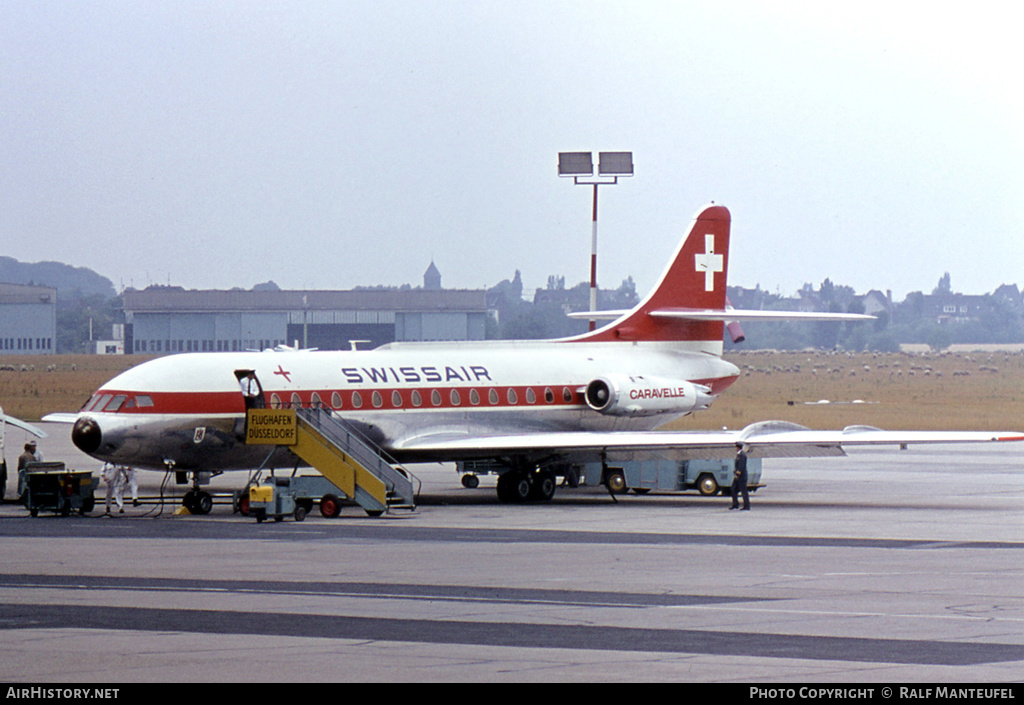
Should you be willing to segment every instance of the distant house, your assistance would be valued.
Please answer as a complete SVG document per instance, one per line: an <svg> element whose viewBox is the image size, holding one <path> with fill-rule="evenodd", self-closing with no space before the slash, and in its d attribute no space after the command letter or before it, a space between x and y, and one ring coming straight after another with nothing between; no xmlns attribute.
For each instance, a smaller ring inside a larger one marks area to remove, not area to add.
<svg viewBox="0 0 1024 705"><path fill-rule="evenodd" d="M986 295L971 295L949 292L942 292L923 296L923 312L925 316L939 324L962 323L979 319L985 306Z"/></svg>
<svg viewBox="0 0 1024 705"><path fill-rule="evenodd" d="M40 286L0 283L0 353L5 354L35 355L56 354L56 312L57 292L55 288Z"/></svg>
<svg viewBox="0 0 1024 705"><path fill-rule="evenodd" d="M878 314L883 312L891 314L893 309L892 294L891 289L884 293L878 290L871 290L861 298L864 308L864 313L877 316Z"/></svg>
<svg viewBox="0 0 1024 705"><path fill-rule="evenodd" d="M1016 309L1024 305L1024 297L1016 284L1003 284L993 292L993 297L1006 302Z"/></svg>

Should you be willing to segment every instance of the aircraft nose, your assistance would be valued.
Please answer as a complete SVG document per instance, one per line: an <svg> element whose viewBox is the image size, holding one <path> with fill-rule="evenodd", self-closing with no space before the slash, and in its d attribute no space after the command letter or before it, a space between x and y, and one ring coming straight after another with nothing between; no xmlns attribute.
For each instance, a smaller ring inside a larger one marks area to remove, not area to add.
<svg viewBox="0 0 1024 705"><path fill-rule="evenodd" d="M102 436L101 430L99 424L92 418L84 417L78 419L75 423L72 430L72 440L75 446L87 454L92 454L100 447Z"/></svg>

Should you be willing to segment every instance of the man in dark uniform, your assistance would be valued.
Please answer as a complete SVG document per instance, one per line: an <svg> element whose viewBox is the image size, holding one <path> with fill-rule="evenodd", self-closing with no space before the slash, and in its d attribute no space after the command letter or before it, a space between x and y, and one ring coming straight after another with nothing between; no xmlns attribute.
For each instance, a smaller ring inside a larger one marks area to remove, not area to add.
<svg viewBox="0 0 1024 705"><path fill-rule="evenodd" d="M737 509L746 510L750 509L748 486L747 455L744 448L741 444L737 444L738 451L735 462L734 477L731 487L732 503L730 510ZM739 498L741 494L743 499L743 504L742 509L739 505Z"/></svg>

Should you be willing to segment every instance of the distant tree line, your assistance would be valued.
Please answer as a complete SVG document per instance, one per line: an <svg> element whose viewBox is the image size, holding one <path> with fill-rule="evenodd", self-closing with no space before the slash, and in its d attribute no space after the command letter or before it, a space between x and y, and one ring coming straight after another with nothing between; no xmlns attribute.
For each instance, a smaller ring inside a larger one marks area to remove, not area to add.
<svg viewBox="0 0 1024 705"><path fill-rule="evenodd" d="M856 323L817 322L811 323L773 322L743 323L746 340L736 347L726 334L726 348L791 350L811 348L856 351L897 351L902 343L926 344L939 351L953 344L1024 343L1024 297L1016 285L1004 285L985 295L967 295L955 292L946 272L929 295L919 291L909 293L902 302L891 301L891 294L875 291L860 296L851 288L826 279L816 287L807 283L792 298L757 288L728 287L729 298L736 308L786 311L807 310L874 314L876 320ZM124 322L121 297L116 294L111 281L87 269L50 262L28 265L0 256L0 281L57 287L57 353L91 353L90 320L93 340L109 338L113 324ZM492 313L486 334L489 339L539 339L565 337L586 332L588 321L568 318L567 312L589 310L589 284L584 281L567 289L564 276L549 275L546 286L535 290L532 297L525 296L520 271L487 290L487 302ZM640 301L631 276L614 289L598 290L598 309L630 309ZM278 288L271 281L253 288Z"/></svg>

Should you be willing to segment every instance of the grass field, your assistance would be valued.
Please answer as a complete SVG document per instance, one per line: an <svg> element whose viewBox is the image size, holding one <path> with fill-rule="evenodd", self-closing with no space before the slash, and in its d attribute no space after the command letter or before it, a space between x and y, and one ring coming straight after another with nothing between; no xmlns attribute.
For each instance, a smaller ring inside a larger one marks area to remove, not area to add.
<svg viewBox="0 0 1024 705"><path fill-rule="evenodd" d="M837 428L858 423L894 430L1024 430L1024 353L875 354L754 352L733 354L727 357L742 370L740 379L716 401L711 409L674 422L669 428L688 429L738 428L759 420L786 419L813 428ZM0 403L6 412L26 420L38 420L43 414L58 411L76 411L99 386L118 373L149 358L144 356L61 355L57 356L0 356ZM825 399L834 403L807 405ZM859 400L866 403L837 403Z"/></svg>

